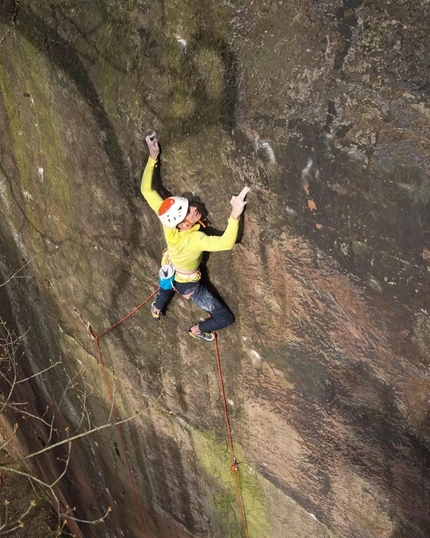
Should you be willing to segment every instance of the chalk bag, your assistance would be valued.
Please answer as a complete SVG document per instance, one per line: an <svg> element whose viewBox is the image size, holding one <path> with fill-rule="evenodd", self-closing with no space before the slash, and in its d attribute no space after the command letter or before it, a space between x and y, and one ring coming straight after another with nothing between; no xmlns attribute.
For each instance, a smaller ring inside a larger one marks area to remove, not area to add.
<svg viewBox="0 0 430 538"><path fill-rule="evenodd" d="M169 264L167 265L163 265L160 270L159 273L159 284L162 289L169 290L173 289L173 284L175 271L173 266Z"/></svg>

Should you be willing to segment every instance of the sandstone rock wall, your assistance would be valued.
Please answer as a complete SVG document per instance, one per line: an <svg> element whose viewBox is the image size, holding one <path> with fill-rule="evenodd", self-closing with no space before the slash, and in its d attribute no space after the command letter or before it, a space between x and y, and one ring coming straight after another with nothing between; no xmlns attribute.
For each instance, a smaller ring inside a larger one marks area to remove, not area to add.
<svg viewBox="0 0 430 538"><path fill-rule="evenodd" d="M41 382L29 386L27 397L37 409L59 404L67 376L77 379L80 390L87 390L92 422L101 425L109 418L110 402L96 350L75 310L99 332L113 324L154 291L163 242L159 223L139 194L140 177L147 157L143 139L148 128L156 128L162 144L162 184L170 192L194 191L204 199L214 228L225 227L231 194L246 184L252 186L241 241L232 252L210 255L207 265L210 280L236 314L236 324L220 333L219 342L235 444L240 462L240 477L249 537L425 538L429 527L429 298L430 228L428 35L430 2L345 0L189 1L37 1L6 1L0 9L0 195L3 280L30 260L23 276L0 288L2 318L28 335L23 371L33 373L60 357L65 370L53 369ZM188 340L186 329L201 313L177 296L162 324L154 326L146 306L100 341L120 417L139 415L122 427L149 538L243 536L231 472L213 347ZM113 428L75 442L69 472L59 485L60 498L83 519L96 519L111 505L112 511L100 526L76 526L83 536L143 536L119 439ZM75 426L80 406L78 392L63 403L60 424ZM21 425L20 448L37 449L46 434ZM55 477L55 457L36 463L40 473Z"/></svg>

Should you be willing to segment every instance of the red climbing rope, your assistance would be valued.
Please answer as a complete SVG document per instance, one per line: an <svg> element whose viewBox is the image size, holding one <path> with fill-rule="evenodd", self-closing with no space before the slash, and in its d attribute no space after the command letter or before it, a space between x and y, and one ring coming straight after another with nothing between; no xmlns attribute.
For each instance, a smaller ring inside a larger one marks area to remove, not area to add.
<svg viewBox="0 0 430 538"><path fill-rule="evenodd" d="M157 293L159 288L157 288L154 292L123 318L113 325L99 334L93 332L90 324L87 325L91 337L95 342L98 354L99 361L101 365L106 385L109 395L112 407L112 412L116 425L128 471L133 490L135 502L141 523L143 532L145 538L148 538L146 530L143 516L139 500L135 483L133 477L131 466L126 448L125 442L121 427L118 423L118 418L114 402L114 398L104 362L101 350L99 343L99 339L133 315L137 311Z"/></svg>
<svg viewBox="0 0 430 538"><path fill-rule="evenodd" d="M241 492L238 475L238 466L239 464L237 458L235 457L233 441L230 425L227 404L220 358L216 333L214 333L214 339L216 355L220 386L224 410L225 421L228 441L231 459L231 465L230 470L233 474L235 478L236 491L241 517L244 535L244 538L248 538L247 527L244 510Z"/></svg>
<svg viewBox="0 0 430 538"><path fill-rule="evenodd" d="M248 538L247 527L242 498L238 475L238 467L239 463L235 455L232 435L230 425L226 398L220 358L217 339L217 335L214 333L214 339L221 394L223 403L226 428L231 460L231 465L230 470L233 474L235 479L236 490L243 528L244 538ZM99 343L99 339L125 321L135 313L157 293L159 288L157 288L154 292L143 301L123 318L99 334L94 333L90 324L86 324L91 337L95 341L99 359L112 406L112 413L116 423L118 423L118 419L112 391L103 358ZM145 538L148 538L145 527L144 520L135 484L122 430L119 424L116 425L133 490L136 505Z"/></svg>
<svg viewBox="0 0 430 538"><path fill-rule="evenodd" d="M102 335L103 336L115 328L130 317L137 311L146 303L158 292L159 288L157 288L152 294L143 301L136 307L123 318L119 321L113 325L102 332L98 337L99 339Z"/></svg>

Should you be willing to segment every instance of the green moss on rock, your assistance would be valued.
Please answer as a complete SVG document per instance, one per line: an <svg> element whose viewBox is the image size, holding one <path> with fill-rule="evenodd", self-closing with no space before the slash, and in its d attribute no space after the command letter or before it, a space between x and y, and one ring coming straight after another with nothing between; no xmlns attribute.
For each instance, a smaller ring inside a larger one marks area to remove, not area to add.
<svg viewBox="0 0 430 538"><path fill-rule="evenodd" d="M231 459L225 444L217 441L214 434L205 434L197 430L192 430L194 444L197 457L209 476L213 478L216 493L212 494L214 513L212 522L215 527L222 528L226 538L238 538L243 536L243 532L234 476L230 470ZM240 463L238 474L240 487L245 514L249 538L263 538L272 536L268 513L265 498L256 473L236 445L235 449L236 455Z"/></svg>
<svg viewBox="0 0 430 538"><path fill-rule="evenodd" d="M39 253L44 247L43 238L46 227L47 207L50 203L60 209L70 226L72 214L69 182L66 174L67 166L65 161L66 145L63 139L64 125L61 124L61 115L55 112L55 104L52 100L51 86L51 70L49 65L36 48L21 36L11 34L10 40L4 43L3 58L7 59L0 63L0 86L4 99L13 150L13 155L18 175L13 179L20 184L22 195L22 202L26 217L31 224L32 241L34 249ZM18 92L17 87L23 92Z"/></svg>

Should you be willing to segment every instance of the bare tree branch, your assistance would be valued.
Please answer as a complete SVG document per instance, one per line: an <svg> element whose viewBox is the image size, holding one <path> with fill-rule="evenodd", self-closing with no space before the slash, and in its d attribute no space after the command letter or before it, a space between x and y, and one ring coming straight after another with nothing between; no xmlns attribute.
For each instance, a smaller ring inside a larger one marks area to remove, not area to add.
<svg viewBox="0 0 430 538"><path fill-rule="evenodd" d="M57 362L52 364L48 367L28 377L18 381L17 380L15 384L17 385L39 376L53 368L59 364L61 364L61 361L57 361Z"/></svg>
<svg viewBox="0 0 430 538"><path fill-rule="evenodd" d="M78 522L96 525L102 522L112 510L111 506L106 510L105 514L98 519L93 521L84 520L76 518L73 517L67 514L62 513L61 516L72 520Z"/></svg>
<svg viewBox="0 0 430 538"><path fill-rule="evenodd" d="M99 426L93 426L89 408L89 398L94 390L83 381L83 368L79 369L71 377L64 368L60 376L55 376L57 384L59 378L65 380L60 394L55 401L54 396L45 394L43 386L47 386L46 381L40 388L48 403L43 412L35 412L31 407L32 397L27 402L15 397L17 386L49 374L55 368L62 368L60 359L42 370L23 377L21 365L26 356L20 350L26 335L15 335L0 318L0 390L0 415L10 411L20 419L30 422L36 434L47 438L41 440L43 448L14 458L13 444L19 431L19 423L15 424L12 432L7 439L0 439L0 448L5 454L0 461L0 469L29 479L33 487L38 486L48 493L56 508L59 520L56 536L60 535L67 519L88 524L97 524L104 520L110 512L110 508L100 517L92 521L80 519L65 510L57 495L55 490L68 471L73 443L85 437L113 426L119 426L135 418L139 413L121 420L117 420L114 406L115 382L112 383L112 397L106 422ZM49 481L36 476L30 465L32 460L38 456L59 450L63 445L66 449L63 456L57 458L61 463L61 468ZM10 534L24 525L22 521L34 506L20 508L19 513L12 518L6 503L0 523L0 535ZM61 413L66 401L68 407L71 395L78 404L75 423L71 435L69 428L59 429L55 426L63 420ZM18 271L5 284L17 275Z"/></svg>
<svg viewBox="0 0 430 538"><path fill-rule="evenodd" d="M5 535L10 533L24 526L22 521L36 505L35 501L32 500L29 505L26 511L20 514L19 518L8 524L8 504L5 503L6 508L5 513L5 519L4 524L0 524L0 534ZM14 525L14 526L4 531L8 525Z"/></svg>
<svg viewBox="0 0 430 538"><path fill-rule="evenodd" d="M1 285L0 283L0 287L2 287L9 283L11 281L28 265L35 259L36 259L37 256L34 256L32 259L27 262L19 269L4 282Z"/></svg>
<svg viewBox="0 0 430 538"><path fill-rule="evenodd" d="M95 427L90 430L86 431L82 433L48 446L47 446L40 450L32 453L24 457L9 461L0 464L0 468L4 468L5 465L10 465L25 461L51 450L59 446L61 446L67 443L92 434L92 433L104 430L104 429L123 424L132 420L140 413L136 413L135 415L119 421L105 424L104 425Z"/></svg>

